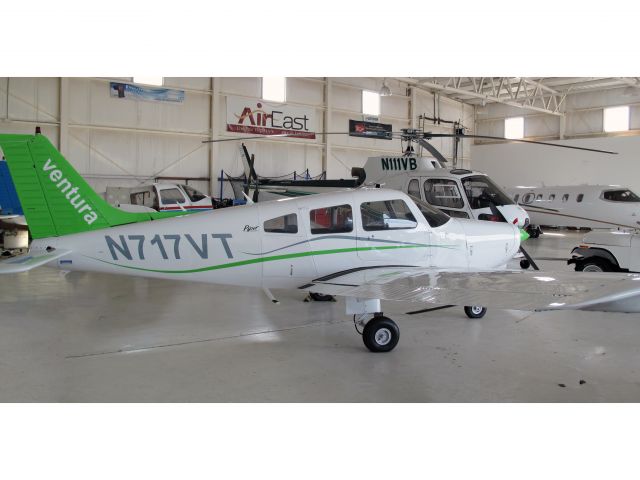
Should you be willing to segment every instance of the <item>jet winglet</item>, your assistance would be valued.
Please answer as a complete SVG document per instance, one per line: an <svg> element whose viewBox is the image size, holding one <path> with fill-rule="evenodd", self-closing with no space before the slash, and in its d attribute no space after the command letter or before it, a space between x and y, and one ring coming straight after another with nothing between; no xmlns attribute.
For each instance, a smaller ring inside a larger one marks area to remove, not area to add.
<svg viewBox="0 0 640 480"><path fill-rule="evenodd" d="M14 257L7 260L0 261L0 274L7 274L24 272L43 265L57 259L70 253L72 250L56 249L50 252L43 251L32 252Z"/></svg>

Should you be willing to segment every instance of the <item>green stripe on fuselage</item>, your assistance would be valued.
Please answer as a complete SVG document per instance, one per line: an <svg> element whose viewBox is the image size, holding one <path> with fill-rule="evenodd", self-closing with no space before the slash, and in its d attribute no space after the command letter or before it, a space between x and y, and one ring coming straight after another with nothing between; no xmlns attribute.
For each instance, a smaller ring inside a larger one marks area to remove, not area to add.
<svg viewBox="0 0 640 480"><path fill-rule="evenodd" d="M312 251L263 257L209 266L200 268L183 270L174 270L152 269L140 267L124 265L92 257L88 258L119 267L149 272L173 274L180 274L199 273L209 271L236 267L254 264L303 257L335 254L364 251L416 248L437 247L451 248L446 246L422 244L416 245L387 246L365 247L357 247L337 249Z"/></svg>

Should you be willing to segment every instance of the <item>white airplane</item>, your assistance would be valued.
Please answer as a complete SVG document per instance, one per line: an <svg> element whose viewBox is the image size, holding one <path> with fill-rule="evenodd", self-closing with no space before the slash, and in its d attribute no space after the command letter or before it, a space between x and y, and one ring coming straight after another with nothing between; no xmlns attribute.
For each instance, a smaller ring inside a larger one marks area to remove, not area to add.
<svg viewBox="0 0 640 480"><path fill-rule="evenodd" d="M640 224L640 197L627 187L616 185L583 185L581 186L562 186L534 187L518 186L507 190L512 199L523 207L530 215L532 225L585 228L638 228Z"/></svg>
<svg viewBox="0 0 640 480"><path fill-rule="evenodd" d="M382 313L381 299L435 306L463 305L468 316L482 318L488 306L506 309L537 310L574 309L640 313L640 274L545 273L506 269L506 265L518 249L524 235L514 224L455 219L404 193L392 190L364 188L164 218L148 213L122 212L99 197L43 135L0 135L0 146L6 158L34 240L28 253L0 262L0 273L19 273L44 265L65 270L98 272L263 288L274 302L270 288L293 288L346 297L346 313L354 316L354 323L363 325L362 337L366 346L373 352L391 351L399 340L399 327Z"/></svg>

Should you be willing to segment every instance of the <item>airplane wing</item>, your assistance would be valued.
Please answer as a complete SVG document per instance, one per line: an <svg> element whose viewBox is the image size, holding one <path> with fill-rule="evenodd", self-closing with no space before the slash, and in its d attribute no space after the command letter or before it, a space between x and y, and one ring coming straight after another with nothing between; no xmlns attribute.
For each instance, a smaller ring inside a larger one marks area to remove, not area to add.
<svg viewBox="0 0 640 480"><path fill-rule="evenodd" d="M50 252L43 251L33 252L13 257L7 260L0 261L0 274L18 273L30 270L43 265L70 253L72 250L56 249Z"/></svg>
<svg viewBox="0 0 640 480"><path fill-rule="evenodd" d="M490 308L534 311L571 309L631 313L640 313L640 274L585 272L551 272L516 270L484 271L449 271L416 267L384 267L342 272L317 279L299 288L324 294L417 303L431 305L443 305L482 306Z"/></svg>

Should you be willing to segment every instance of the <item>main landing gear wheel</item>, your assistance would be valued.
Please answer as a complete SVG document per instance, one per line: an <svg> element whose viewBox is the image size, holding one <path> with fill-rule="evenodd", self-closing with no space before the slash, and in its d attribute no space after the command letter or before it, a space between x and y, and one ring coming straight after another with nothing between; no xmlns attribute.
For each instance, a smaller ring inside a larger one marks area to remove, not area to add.
<svg viewBox="0 0 640 480"><path fill-rule="evenodd" d="M392 320L383 316L376 316L365 325L362 335L365 346L372 352L387 352L392 350L397 344L399 340L399 329L396 323Z"/></svg>
<svg viewBox="0 0 640 480"><path fill-rule="evenodd" d="M312 300L321 302L324 301L335 301L334 297L331 295L322 294L320 293L310 292L309 295Z"/></svg>
<svg viewBox="0 0 640 480"><path fill-rule="evenodd" d="M481 318L486 314L487 310L487 308L480 306L465 306L464 309L465 313L469 318L476 319Z"/></svg>

